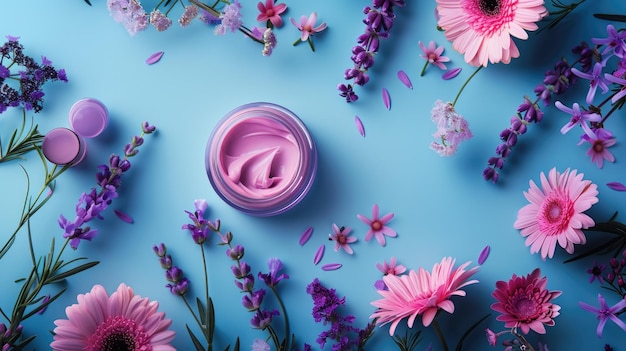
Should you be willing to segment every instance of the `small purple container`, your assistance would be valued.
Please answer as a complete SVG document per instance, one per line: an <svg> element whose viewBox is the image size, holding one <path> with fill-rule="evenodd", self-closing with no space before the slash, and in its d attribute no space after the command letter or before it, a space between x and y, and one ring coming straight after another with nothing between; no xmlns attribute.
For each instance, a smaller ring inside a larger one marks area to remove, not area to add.
<svg viewBox="0 0 626 351"><path fill-rule="evenodd" d="M86 153L86 145L83 139L75 132L67 128L57 128L48 132L44 137L42 144L42 151L45 157L51 162L58 165L62 165L71 164L72 166L76 165L82 161Z"/></svg>
<svg viewBox="0 0 626 351"><path fill-rule="evenodd" d="M102 133L108 123L108 111L105 105L97 99L91 98L85 98L76 102L71 108L69 112L69 123L72 129L79 135L85 138L93 138Z"/></svg>

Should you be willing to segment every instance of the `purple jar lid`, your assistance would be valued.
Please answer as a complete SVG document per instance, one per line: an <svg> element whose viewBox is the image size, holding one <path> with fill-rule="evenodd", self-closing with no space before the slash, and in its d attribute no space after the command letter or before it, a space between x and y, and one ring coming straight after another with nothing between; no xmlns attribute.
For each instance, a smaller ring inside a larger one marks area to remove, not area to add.
<svg viewBox="0 0 626 351"><path fill-rule="evenodd" d="M69 112L69 123L72 129L79 135L86 138L92 138L97 136L104 130L108 123L108 111L105 105L97 99L90 98L86 98L78 101L72 106Z"/></svg>
<svg viewBox="0 0 626 351"><path fill-rule="evenodd" d="M63 165L71 163L75 165L82 161L86 152L86 147L84 142L75 132L67 128L57 128L48 132L45 136L42 142L42 151L45 157L51 162L58 165Z"/></svg>

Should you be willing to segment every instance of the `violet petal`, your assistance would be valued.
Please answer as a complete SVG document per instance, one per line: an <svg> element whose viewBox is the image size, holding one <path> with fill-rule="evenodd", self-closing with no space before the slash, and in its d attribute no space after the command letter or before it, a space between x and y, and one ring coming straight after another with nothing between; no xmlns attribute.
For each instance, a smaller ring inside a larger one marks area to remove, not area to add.
<svg viewBox="0 0 626 351"><path fill-rule="evenodd" d="M302 246L309 240L312 235L313 229L313 227L308 227L302 234L299 240L300 247L301 246Z"/></svg>
<svg viewBox="0 0 626 351"><path fill-rule="evenodd" d="M462 68L454 68L447 71L442 75L442 79L447 80L449 80L456 77L456 76L461 72Z"/></svg>
<svg viewBox="0 0 626 351"><path fill-rule="evenodd" d="M132 224L134 222L132 218L127 214L123 212L116 209L113 210L113 211L116 215L118 218L127 223L131 223Z"/></svg>
<svg viewBox="0 0 626 351"><path fill-rule="evenodd" d="M336 270L342 267L342 264L338 263L329 263L331 264L326 264L322 266L322 270L327 271L329 271Z"/></svg>
<svg viewBox="0 0 626 351"><path fill-rule="evenodd" d="M487 259L490 253L490 247L488 244L481 252L479 255L478 262L479 265L482 265Z"/></svg>
<svg viewBox="0 0 626 351"><path fill-rule="evenodd" d="M151 65L156 63L160 60L164 53L163 51L160 51L153 54L147 59L146 60L146 64Z"/></svg>
<svg viewBox="0 0 626 351"><path fill-rule="evenodd" d="M408 76L403 70L399 70L397 74L397 75L399 79L407 88L412 89L413 89L413 87L411 82Z"/></svg>
<svg viewBox="0 0 626 351"><path fill-rule="evenodd" d="M626 186L623 184L619 182L610 182L606 185L611 189L617 191L626 191Z"/></svg>
<svg viewBox="0 0 626 351"><path fill-rule="evenodd" d="M364 126L361 120L358 116L355 115L355 122L357 129L359 132L361 136L365 137L365 133Z"/></svg>
<svg viewBox="0 0 626 351"><path fill-rule="evenodd" d="M325 250L325 245L322 244L317 250L314 257L314 264L316 265L320 262L323 257Z"/></svg>
<svg viewBox="0 0 626 351"><path fill-rule="evenodd" d="M382 91L382 95L384 104L387 110L390 110L391 105L389 92L388 91L386 88L383 88Z"/></svg>

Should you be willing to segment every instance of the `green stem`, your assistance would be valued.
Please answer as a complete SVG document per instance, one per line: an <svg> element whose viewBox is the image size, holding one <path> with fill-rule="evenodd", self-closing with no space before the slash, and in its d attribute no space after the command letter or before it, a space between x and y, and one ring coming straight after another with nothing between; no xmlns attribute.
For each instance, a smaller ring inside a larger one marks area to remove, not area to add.
<svg viewBox="0 0 626 351"><path fill-rule="evenodd" d="M200 320L190 305L185 296L186 295L182 295L181 297L185 304L188 309L192 315L198 325L202 330L203 328L203 326Z"/></svg>
<svg viewBox="0 0 626 351"><path fill-rule="evenodd" d="M207 306L204 308L210 308L209 304L211 303L210 299L209 290L209 284L208 271L206 261L206 257L205 252L204 245L200 244L202 256L204 274L205 278L205 299ZM213 323L211 320L207 319L207 325L205 326L207 331L207 337L208 349L210 350L212 349L213 335L213 325L208 325Z"/></svg>
<svg viewBox="0 0 626 351"><path fill-rule="evenodd" d="M427 60L423 67L422 72L421 70L420 76L423 76L424 75L427 68L429 64L429 60L428 62Z"/></svg>
<svg viewBox="0 0 626 351"><path fill-rule="evenodd" d="M290 326L287 311L282 300L282 299L276 290L275 287L270 287L273 293L277 300L282 313L284 318L285 328L285 345L287 348L290 343Z"/></svg>
<svg viewBox="0 0 626 351"><path fill-rule="evenodd" d="M433 327L437 335L442 346L444 351L449 351L445 338L437 320L435 318L433 321Z"/></svg>
<svg viewBox="0 0 626 351"><path fill-rule="evenodd" d="M461 94L469 82L483 67L482 65L478 67L472 74L464 83L460 89L452 103L452 106L455 106L456 103Z"/></svg>

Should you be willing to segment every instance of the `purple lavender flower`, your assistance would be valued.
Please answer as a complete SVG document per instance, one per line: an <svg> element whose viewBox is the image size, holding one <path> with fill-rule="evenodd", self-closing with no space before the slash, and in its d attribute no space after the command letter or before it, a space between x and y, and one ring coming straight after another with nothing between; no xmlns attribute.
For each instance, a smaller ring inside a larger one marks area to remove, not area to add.
<svg viewBox="0 0 626 351"><path fill-rule="evenodd" d="M317 323L321 322L325 325L330 325L329 329L320 333L316 341L322 349L330 339L334 342L332 349L339 351L345 351L352 350L356 348L361 349L372 334L374 324L370 323L363 329L358 328L353 326L354 316L341 314L340 308L345 305L345 297L339 298L336 293L335 289L328 289L315 278L306 288L307 294L311 295L313 302L312 316Z"/></svg>
<svg viewBox="0 0 626 351"><path fill-rule="evenodd" d="M125 146L125 155L124 159L120 159L118 155L112 155L109 159L109 165L100 165L96 174L97 183L100 189L94 187L87 193L81 195L75 208L76 216L71 222L61 214L58 221L59 225L64 231L63 237L70 240L70 245L73 249L77 249L81 240L90 240L97 234L97 230L92 229L88 226L82 227L95 218L103 219L102 213L106 210L113 200L119 196L117 189L121 184L121 176L132 166L128 158L134 156L138 151L136 148L143 143L143 136L150 133L142 132L141 136L133 137L130 143ZM151 134L155 129L145 122L142 126L142 130L149 130Z"/></svg>
<svg viewBox="0 0 626 351"><path fill-rule="evenodd" d="M269 273L259 273L258 275L259 279L262 279L269 288L274 289L279 282L284 279L289 279L288 275L283 273L279 274L283 267L281 260L277 258L270 258L268 261Z"/></svg>
<svg viewBox="0 0 626 351"><path fill-rule="evenodd" d="M173 265L171 255L167 254L167 249L164 243L157 245L153 245L153 250L159 259L161 266L165 271L164 275L168 283L165 287L169 289L172 294L178 296L185 296L189 289L190 281L185 277L182 269L177 266Z"/></svg>
<svg viewBox="0 0 626 351"><path fill-rule="evenodd" d="M354 85L364 86L369 80L369 76L365 73L374 65L374 58L379 49L380 39L384 39L388 38L389 32L393 25L396 16L394 12L394 7L401 7L405 6L405 0L372 0L372 6L365 6L362 11L365 15L363 22L366 26L364 32L357 39L357 45L353 47L351 59L353 62L353 68L347 69L344 75L344 80L351 80ZM354 92L352 84L339 84L337 87L340 92L340 96L346 98L347 103L358 101L358 95Z"/></svg>
<svg viewBox="0 0 626 351"><path fill-rule="evenodd" d="M210 222L204 218L204 213L208 207L208 203L203 199L199 199L194 201L195 211L193 212L185 211L193 223L183 225L182 228L187 230L190 232L195 243L201 245L207 239L209 232L211 228Z"/></svg>

